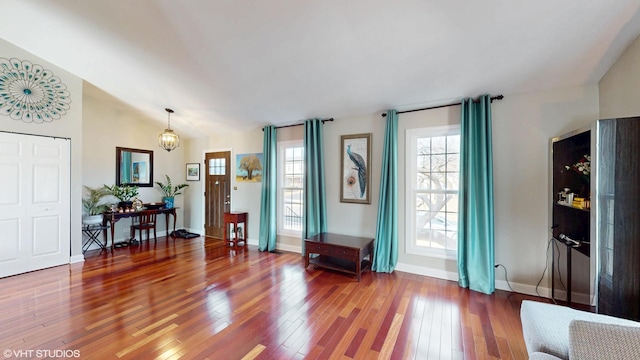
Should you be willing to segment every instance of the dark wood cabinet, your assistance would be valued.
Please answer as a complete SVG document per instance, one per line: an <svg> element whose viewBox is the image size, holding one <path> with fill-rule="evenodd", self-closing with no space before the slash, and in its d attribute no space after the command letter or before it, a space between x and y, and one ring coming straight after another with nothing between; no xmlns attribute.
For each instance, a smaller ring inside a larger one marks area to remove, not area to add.
<svg viewBox="0 0 640 360"><path fill-rule="evenodd" d="M622 118L598 120L588 129L552 139L552 238L555 244L552 265L552 298L561 289L567 291L567 296L559 299L571 301L571 291L585 293L585 280L590 294L595 296L596 311L600 313L640 321L640 117ZM578 198L590 198L590 208L560 201L564 188L569 188ZM590 154L592 167L588 178L571 167L586 154ZM580 260L582 255L588 257L589 261L582 261L582 266L575 266L572 261ZM571 285L577 278L581 279L582 289L577 289ZM579 246L566 238L579 242ZM565 270L562 277L557 274Z"/></svg>
<svg viewBox="0 0 640 360"><path fill-rule="evenodd" d="M581 294L580 303L589 303L591 291L590 278L594 276L590 268L591 238L591 156L592 134L590 127L566 134L552 139L552 186L551 203L552 219L551 227L553 247L552 276L552 297L570 304L576 299L571 297L575 293Z"/></svg>
<svg viewBox="0 0 640 360"><path fill-rule="evenodd" d="M597 217L596 232L598 240L598 250L599 268L597 312L640 321L640 117L598 120L596 129L598 137L596 179L597 191Z"/></svg>

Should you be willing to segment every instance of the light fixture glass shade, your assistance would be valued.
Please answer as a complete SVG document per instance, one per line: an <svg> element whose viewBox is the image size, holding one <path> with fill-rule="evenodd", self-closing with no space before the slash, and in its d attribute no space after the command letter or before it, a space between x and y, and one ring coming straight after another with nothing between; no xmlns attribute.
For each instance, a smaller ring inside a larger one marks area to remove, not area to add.
<svg viewBox="0 0 640 360"><path fill-rule="evenodd" d="M169 129L165 129L163 133L160 134L158 138L159 146L167 151L173 150L179 146L180 140L179 135L175 134L173 130Z"/></svg>
<svg viewBox="0 0 640 360"><path fill-rule="evenodd" d="M159 146L169 152L179 146L180 140L179 136L170 128L170 115L174 112L172 109L166 108L165 110L168 114L168 128L161 133L158 138Z"/></svg>

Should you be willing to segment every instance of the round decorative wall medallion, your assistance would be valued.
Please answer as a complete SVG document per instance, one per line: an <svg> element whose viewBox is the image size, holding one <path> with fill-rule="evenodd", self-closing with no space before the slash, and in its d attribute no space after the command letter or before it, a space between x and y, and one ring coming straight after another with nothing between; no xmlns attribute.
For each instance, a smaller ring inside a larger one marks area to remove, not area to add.
<svg viewBox="0 0 640 360"><path fill-rule="evenodd" d="M8 116L15 120L21 120L28 123L33 122L37 123L50 122L58 119L70 109L71 97L66 85L49 70L40 65L32 63L26 60L0 58L0 114Z"/></svg>

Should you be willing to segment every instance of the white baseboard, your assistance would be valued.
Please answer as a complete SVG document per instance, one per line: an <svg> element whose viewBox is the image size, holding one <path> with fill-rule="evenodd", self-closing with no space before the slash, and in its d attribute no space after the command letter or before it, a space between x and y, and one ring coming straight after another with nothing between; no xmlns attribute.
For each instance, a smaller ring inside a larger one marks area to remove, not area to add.
<svg viewBox="0 0 640 360"><path fill-rule="evenodd" d="M435 278L453 281L458 281L458 274L456 273L438 269L427 268L419 266L400 263L396 264L396 270L413 274L421 275Z"/></svg>
<svg viewBox="0 0 640 360"><path fill-rule="evenodd" d="M70 264L84 262L85 260L84 255L75 255L70 257L70 261L69 262Z"/></svg>
<svg viewBox="0 0 640 360"><path fill-rule="evenodd" d="M396 266L396 270L410 273L420 275L457 282L458 280L458 276L457 272L451 272L443 270L422 267L413 265L398 263ZM495 287L500 290L511 291L528 295L546 297L544 298L549 298L551 293L549 289L545 287L538 287L538 291L536 293L536 287L528 284L512 283L510 289L508 282L501 280L496 280ZM581 302L578 300L580 296L576 294L576 302Z"/></svg>
<svg viewBox="0 0 640 360"><path fill-rule="evenodd" d="M593 305L592 301L591 303L591 298L589 294L581 293L577 293L572 291L571 295L572 299L571 298L572 303L577 303L587 305ZM558 300L562 300L562 301L566 300L567 294L565 290L556 290L555 295L555 299Z"/></svg>

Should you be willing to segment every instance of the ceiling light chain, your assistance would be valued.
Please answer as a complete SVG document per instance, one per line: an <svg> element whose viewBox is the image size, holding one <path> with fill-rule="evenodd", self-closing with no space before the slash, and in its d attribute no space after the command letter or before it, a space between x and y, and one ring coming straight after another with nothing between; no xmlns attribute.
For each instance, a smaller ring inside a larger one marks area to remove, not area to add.
<svg viewBox="0 0 640 360"><path fill-rule="evenodd" d="M167 108L165 110L168 114L168 127L160 134L158 138L159 146L169 152L173 150L179 146L180 140L179 136L170 128L170 117L173 112L175 112L171 109Z"/></svg>

